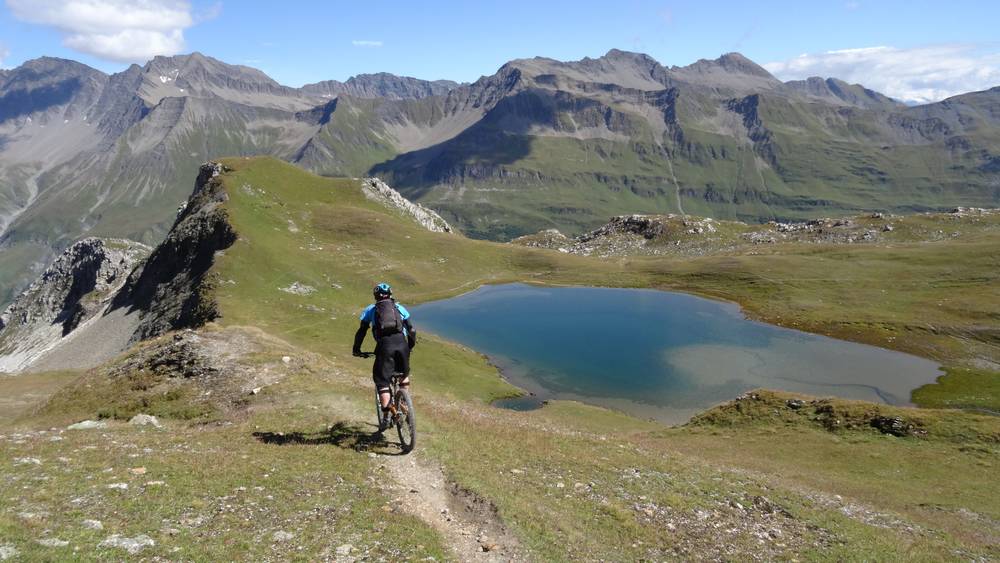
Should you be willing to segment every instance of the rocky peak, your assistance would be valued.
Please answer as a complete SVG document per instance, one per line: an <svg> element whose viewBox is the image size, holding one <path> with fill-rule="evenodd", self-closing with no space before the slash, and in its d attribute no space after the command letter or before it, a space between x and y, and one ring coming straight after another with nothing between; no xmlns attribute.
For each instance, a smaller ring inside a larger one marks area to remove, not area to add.
<svg viewBox="0 0 1000 563"><path fill-rule="evenodd" d="M411 99L420 99L432 96L444 95L460 85L456 82L445 80L430 81L387 73L376 73L374 74L361 74L350 78L345 82L329 80L303 86L301 90L307 94L328 97L334 97L344 94L360 98L384 98L396 100Z"/></svg>
<svg viewBox="0 0 1000 563"><path fill-rule="evenodd" d="M835 78L825 78L813 76L803 80L785 82L786 87L793 92L821 99L827 102L850 105L865 108L871 108L882 107L888 109L903 107L902 104L880 93L864 87L859 84L851 84Z"/></svg>
<svg viewBox="0 0 1000 563"><path fill-rule="evenodd" d="M228 199L219 176L224 169L220 163L209 162L200 167L194 190L165 239L150 255L143 267L134 271L111 305L112 309L125 309L139 312L138 325L129 341L133 342L154 337L174 329L200 326L218 317L217 306L206 290L212 281L206 279L206 274L214 262L216 253L231 246L237 237L221 204Z"/></svg>
<svg viewBox="0 0 1000 563"><path fill-rule="evenodd" d="M773 75L765 69L740 53L736 52L733 52L722 55L713 62L720 67L730 72L745 74L765 78L774 79Z"/></svg>
<svg viewBox="0 0 1000 563"><path fill-rule="evenodd" d="M191 54L168 57L157 56L142 67L143 84L140 88L140 95L149 105L154 105L166 97L192 97L221 98L239 103L298 110L305 109L311 105L299 90L283 86L261 71L247 66L228 64L196 52Z"/></svg>
<svg viewBox="0 0 1000 563"><path fill-rule="evenodd" d="M612 48L601 58L610 61L626 61L644 64L659 64L656 60L646 54L642 53L626 51Z"/></svg>
<svg viewBox="0 0 1000 563"><path fill-rule="evenodd" d="M507 95L524 87L522 70L515 61L504 65L494 74L490 76L483 76L471 85L459 87L449 92L445 105L447 110L452 111L457 107L468 105L477 108L491 108Z"/></svg>
<svg viewBox="0 0 1000 563"><path fill-rule="evenodd" d="M99 80L108 76L103 73L87 65L71 60L45 56L24 62L21 66L4 72L5 86L7 81L12 82L16 81L20 87L31 88L37 86L59 81L68 77L78 77Z"/></svg>
<svg viewBox="0 0 1000 563"><path fill-rule="evenodd" d="M204 55L196 51L188 55L179 55L170 57L158 56L147 63L143 68L146 73L167 76L183 74L189 83L195 84L200 80L214 85L221 80L227 81L234 80L264 84L276 87L281 86L263 72L255 68L239 65L232 65Z"/></svg>
<svg viewBox="0 0 1000 563"><path fill-rule="evenodd" d="M702 74L724 73L734 75L752 76L771 81L779 81L765 69L741 54L733 52L725 54L713 60L701 59L685 67L673 67L673 70L687 73Z"/></svg>
<svg viewBox="0 0 1000 563"><path fill-rule="evenodd" d="M602 56L597 58L586 57L580 60L565 62L543 57L514 60L501 67L501 71L508 67L518 68L526 78L542 85L575 88L577 84L606 85L613 84L620 87L641 90L661 90L671 85L668 71L653 58L644 54L612 49Z"/></svg>
<svg viewBox="0 0 1000 563"><path fill-rule="evenodd" d="M50 57L40 57L26 62L22 65L7 72L0 80L0 122L16 117L23 116L58 108L73 108L66 117L70 118L83 111L97 100L109 76L86 65L69 60Z"/></svg>

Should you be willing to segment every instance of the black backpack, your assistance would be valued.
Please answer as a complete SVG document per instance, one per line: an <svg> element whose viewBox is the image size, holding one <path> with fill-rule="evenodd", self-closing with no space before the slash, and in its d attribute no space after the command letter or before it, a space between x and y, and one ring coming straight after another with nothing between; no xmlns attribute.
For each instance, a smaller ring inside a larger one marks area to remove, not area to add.
<svg viewBox="0 0 1000 563"><path fill-rule="evenodd" d="M403 321L400 313L395 304L394 299L388 298L377 301L375 305L374 320L374 324L375 334L379 337L395 334L403 331Z"/></svg>

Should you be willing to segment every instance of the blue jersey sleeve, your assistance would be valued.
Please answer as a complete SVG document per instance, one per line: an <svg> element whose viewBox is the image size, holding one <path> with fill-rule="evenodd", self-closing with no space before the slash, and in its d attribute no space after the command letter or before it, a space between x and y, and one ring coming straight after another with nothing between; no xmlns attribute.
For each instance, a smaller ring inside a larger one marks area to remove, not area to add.
<svg viewBox="0 0 1000 563"><path fill-rule="evenodd" d="M363 322L370 324L374 323L374 315L375 305L371 304L364 309L359 318Z"/></svg>
<svg viewBox="0 0 1000 563"><path fill-rule="evenodd" d="M396 303L396 306L403 320L406 320L410 318L410 315L406 308L401 304Z"/></svg>

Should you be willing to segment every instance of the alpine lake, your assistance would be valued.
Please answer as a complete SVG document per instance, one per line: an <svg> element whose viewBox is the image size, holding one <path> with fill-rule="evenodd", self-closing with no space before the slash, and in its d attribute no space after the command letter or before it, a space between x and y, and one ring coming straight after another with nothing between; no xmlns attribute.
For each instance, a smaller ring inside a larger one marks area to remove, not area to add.
<svg viewBox="0 0 1000 563"><path fill-rule="evenodd" d="M499 400L495 405L522 411L540 407L546 400L572 400L608 407L670 424L683 423L696 413L758 387L821 396L832 396L908 406L911 391L940 377L939 364L916 356L789 329L746 319L737 305L679 293L655 290L582 287L547 287L518 284L484 286L461 296L410 307L416 328L462 344L488 356L508 381L526 391L523 397Z"/></svg>

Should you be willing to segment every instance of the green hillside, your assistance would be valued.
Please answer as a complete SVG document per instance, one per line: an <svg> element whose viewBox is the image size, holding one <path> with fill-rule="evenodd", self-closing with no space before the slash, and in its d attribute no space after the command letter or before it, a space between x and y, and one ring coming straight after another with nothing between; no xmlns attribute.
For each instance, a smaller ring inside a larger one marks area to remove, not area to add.
<svg viewBox="0 0 1000 563"><path fill-rule="evenodd" d="M203 559L419 559L525 558L534 560L797 559L969 560L999 558L1000 504L994 492L1000 442L1000 418L958 410L910 409L808 397L793 409L790 395L758 391L704 413L685 426L674 428L571 402L554 402L537 411L515 412L489 407L490 400L517 393L479 353L425 336L414 351L413 370L420 439L417 452L403 457L393 445L372 438L370 362L350 357L351 338L374 281L389 281L405 304L441 298L487 283L510 281L679 289L740 302L753 317L908 351L943 361L951 370L941 383L921 389L914 398L929 405L1000 410L997 366L997 230L986 226L967 236L883 246L784 244L693 258L650 256L602 260L431 232L364 198L355 180L320 178L272 158L230 159L217 187L229 195L224 207L240 239L218 256L209 276L222 318L199 331L168 334L76 379L64 373L31 375L55 393L39 408L12 400L17 420L0 420L0 543L33 560L72 556L99 560L126 556L106 541L114 534L152 540L140 557ZM49 429L97 416L109 423L105 429L60 432ZM165 429L137 428L123 422L140 411L162 417ZM881 418L899 417L900 436L878 430ZM0 397L26 392L13 381L0 380ZM298 294L281 291L295 283L315 289ZM53 537L70 543L64 548L36 543ZM102 520L102 531L81 525L84 519Z"/></svg>
<svg viewBox="0 0 1000 563"><path fill-rule="evenodd" d="M743 96L729 95L693 84L683 84L637 101L627 89L569 91L538 84L542 77L523 76L524 88L490 109L480 122L437 146L402 154L370 169L408 196L443 212L447 218L472 236L502 240L549 227L575 234L594 228L613 214L685 212L703 216L750 221L809 219L878 210L908 213L965 205L996 207L1000 197L995 178L1000 126L995 119L998 91L972 93L919 109L846 107L788 94L780 89Z"/></svg>

